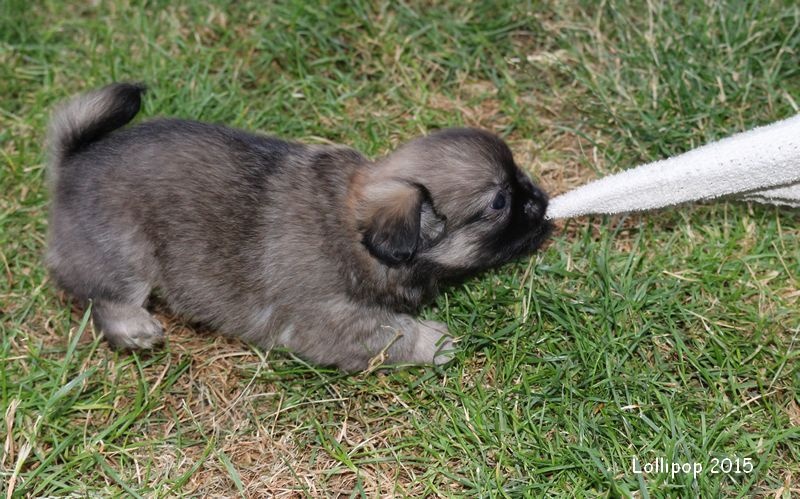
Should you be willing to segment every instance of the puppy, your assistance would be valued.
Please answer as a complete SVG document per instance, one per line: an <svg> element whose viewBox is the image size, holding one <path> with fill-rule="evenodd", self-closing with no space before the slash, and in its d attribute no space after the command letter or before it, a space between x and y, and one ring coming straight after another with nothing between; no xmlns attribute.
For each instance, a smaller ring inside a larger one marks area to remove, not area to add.
<svg viewBox="0 0 800 499"><path fill-rule="evenodd" d="M152 120L120 131L139 111L144 86L119 82L77 98L56 111L50 130L51 160L49 178L52 193L47 264L56 284L82 303L92 302L93 321L113 347L145 350L163 341L163 326L143 308L154 289L173 312L268 349L279 344L312 361L350 371L364 369L378 356L391 363L444 363L452 346L445 324L414 319L413 313L436 296L442 284L454 282L536 250L547 236L550 226L543 218L548 198L517 166L507 145L497 136L477 129L446 129L409 142L390 155L373 161L345 146L306 145L204 123L173 119Z"/></svg>

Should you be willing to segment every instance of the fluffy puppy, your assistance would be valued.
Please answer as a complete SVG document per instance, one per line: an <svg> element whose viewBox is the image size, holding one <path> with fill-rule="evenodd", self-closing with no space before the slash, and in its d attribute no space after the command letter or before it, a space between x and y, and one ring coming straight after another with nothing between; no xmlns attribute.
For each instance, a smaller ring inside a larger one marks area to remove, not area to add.
<svg viewBox="0 0 800 499"><path fill-rule="evenodd" d="M390 155L374 161L347 147L306 145L205 123L162 118L119 130L137 114L144 86L120 82L74 99L55 112L50 131L50 181L52 194L47 264L56 284L82 303L92 302L93 321L113 346L128 349L150 348L163 340L163 327L144 307L154 289L175 313L266 348L281 345L314 362L350 370L364 369L380 353L391 363L442 363L452 347L445 324L416 320L412 314L436 296L441 284L455 281L534 251L548 235L549 225L543 218L548 198L515 164L508 146L495 135L477 129L446 129L409 142Z"/></svg>

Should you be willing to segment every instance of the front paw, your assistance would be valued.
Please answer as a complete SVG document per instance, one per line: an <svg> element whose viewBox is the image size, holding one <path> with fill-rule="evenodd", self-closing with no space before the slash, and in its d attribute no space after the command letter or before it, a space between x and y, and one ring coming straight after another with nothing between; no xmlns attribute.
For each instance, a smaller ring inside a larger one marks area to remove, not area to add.
<svg viewBox="0 0 800 499"><path fill-rule="evenodd" d="M420 363L440 365L444 364L453 359L455 351L455 347L447 327L444 323L428 320L418 322L418 333L414 351L414 361Z"/></svg>

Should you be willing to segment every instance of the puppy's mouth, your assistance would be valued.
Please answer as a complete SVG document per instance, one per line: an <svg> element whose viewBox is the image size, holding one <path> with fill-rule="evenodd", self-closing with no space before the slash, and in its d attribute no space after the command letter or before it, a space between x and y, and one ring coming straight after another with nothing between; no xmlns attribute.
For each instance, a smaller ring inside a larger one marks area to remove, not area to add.
<svg viewBox="0 0 800 499"><path fill-rule="evenodd" d="M491 255L485 260L489 267L504 264L513 260L532 254L542 246L552 232L553 226L549 221L543 221L516 238L502 241L496 241L494 247L491 251Z"/></svg>
<svg viewBox="0 0 800 499"><path fill-rule="evenodd" d="M531 251L535 251L541 247L541 246L549 237L552 234L554 226L551 222L547 221L543 221L539 226L534 232L531 237Z"/></svg>
<svg viewBox="0 0 800 499"><path fill-rule="evenodd" d="M551 234L553 229L553 224L547 221L541 221L534 230L514 244L512 244L512 249L511 253L513 258L519 257L528 254L530 254L538 250Z"/></svg>

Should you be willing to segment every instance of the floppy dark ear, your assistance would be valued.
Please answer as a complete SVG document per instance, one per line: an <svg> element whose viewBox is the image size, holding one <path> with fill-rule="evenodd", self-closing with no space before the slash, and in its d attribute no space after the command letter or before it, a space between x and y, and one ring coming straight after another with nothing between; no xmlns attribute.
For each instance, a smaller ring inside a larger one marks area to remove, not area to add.
<svg viewBox="0 0 800 499"><path fill-rule="evenodd" d="M420 185L396 180L391 180L374 187L367 192L363 201L359 226L363 236L362 242L372 255L389 265L398 265L410 261L419 248L433 244L444 232L444 219L435 213L427 189Z"/></svg>

